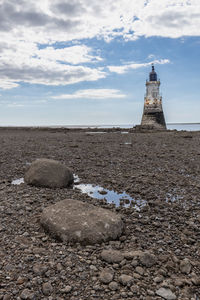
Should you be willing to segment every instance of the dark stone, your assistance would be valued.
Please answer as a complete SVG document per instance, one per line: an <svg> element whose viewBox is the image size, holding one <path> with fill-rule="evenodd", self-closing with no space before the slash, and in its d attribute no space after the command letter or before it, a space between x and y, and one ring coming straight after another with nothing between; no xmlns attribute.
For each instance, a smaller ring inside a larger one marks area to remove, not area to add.
<svg viewBox="0 0 200 300"><path fill-rule="evenodd" d="M25 175L25 182L28 184L36 186L43 187L57 188L66 187L73 183L73 175L70 169L69 169L65 166L59 162L51 159L36 159L31 165Z"/></svg>

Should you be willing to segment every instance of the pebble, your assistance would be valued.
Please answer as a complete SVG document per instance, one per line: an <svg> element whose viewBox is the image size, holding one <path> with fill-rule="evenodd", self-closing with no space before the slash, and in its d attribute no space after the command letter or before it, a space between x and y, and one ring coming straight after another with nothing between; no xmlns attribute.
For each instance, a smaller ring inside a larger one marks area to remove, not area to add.
<svg viewBox="0 0 200 300"><path fill-rule="evenodd" d="M103 250L101 254L101 258L105 261L109 263L120 263L124 258L124 256L120 251L116 250L108 249L110 250Z"/></svg>
<svg viewBox="0 0 200 300"><path fill-rule="evenodd" d="M21 294L20 297L22 299L31 299L31 293L29 289L24 289Z"/></svg>
<svg viewBox="0 0 200 300"><path fill-rule="evenodd" d="M163 276L156 276L154 279L155 284L156 283L160 283L164 280Z"/></svg>
<svg viewBox="0 0 200 300"><path fill-rule="evenodd" d="M177 298L175 294L173 293L172 292L170 289L161 287L161 288L156 291L156 295L157 295L163 298L163 299L170 300L175 300Z"/></svg>
<svg viewBox="0 0 200 300"><path fill-rule="evenodd" d="M114 272L110 269L106 268L102 270L100 274L99 278L101 282L106 284L110 283L113 279L114 275Z"/></svg>
<svg viewBox="0 0 200 300"><path fill-rule="evenodd" d="M135 272L141 275L145 274L144 273L144 269L142 267L138 266L135 268Z"/></svg>
<svg viewBox="0 0 200 300"><path fill-rule="evenodd" d="M140 261L143 266L147 267L151 267L156 264L156 259L154 255L148 252L144 252L144 254L143 252L139 258Z"/></svg>
<svg viewBox="0 0 200 300"><path fill-rule="evenodd" d="M190 261L186 258L180 262L180 271L185 274L189 274L191 271L192 266L191 265Z"/></svg>
<svg viewBox="0 0 200 300"><path fill-rule="evenodd" d="M117 282L113 281L109 283L109 289L113 291L119 290L118 289L119 287Z"/></svg>
<svg viewBox="0 0 200 300"><path fill-rule="evenodd" d="M124 285L128 285L133 281L133 277L128 275L122 274L119 278L119 282L123 284Z"/></svg>
<svg viewBox="0 0 200 300"><path fill-rule="evenodd" d="M64 288L60 290L61 292L62 293L66 293L67 294L71 292L72 288L70 285L65 286Z"/></svg>
<svg viewBox="0 0 200 300"><path fill-rule="evenodd" d="M53 289L53 288L50 282L45 282L47 283L43 283L42 288L43 294L46 296L48 296L52 293Z"/></svg>

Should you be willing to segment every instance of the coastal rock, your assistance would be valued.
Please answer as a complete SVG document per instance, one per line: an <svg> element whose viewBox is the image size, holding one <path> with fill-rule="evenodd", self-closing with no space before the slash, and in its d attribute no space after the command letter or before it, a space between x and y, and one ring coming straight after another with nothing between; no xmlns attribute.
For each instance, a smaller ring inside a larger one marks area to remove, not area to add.
<svg viewBox="0 0 200 300"><path fill-rule="evenodd" d="M44 228L53 236L58 239L62 241L67 242L86 244L93 244L115 239L120 236L123 230L123 223L120 216L106 209L101 208L88 203L81 202L81 201L66 199L44 209L41 218L41 223Z"/></svg>
<svg viewBox="0 0 200 300"><path fill-rule="evenodd" d="M73 175L70 169L69 169L64 165L57 161L50 159L36 159L30 166L28 170L25 175L25 182L28 184L41 187L57 188L66 187L73 183Z"/></svg>

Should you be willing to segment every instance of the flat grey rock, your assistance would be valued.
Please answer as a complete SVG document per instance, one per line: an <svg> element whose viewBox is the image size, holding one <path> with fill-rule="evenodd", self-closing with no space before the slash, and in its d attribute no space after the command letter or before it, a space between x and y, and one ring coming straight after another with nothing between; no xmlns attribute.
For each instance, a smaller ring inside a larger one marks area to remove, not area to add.
<svg viewBox="0 0 200 300"><path fill-rule="evenodd" d="M176 299L176 295L173 293L172 292L170 289L161 287L161 288L156 291L156 295L157 295L163 298L163 299L170 300L174 300Z"/></svg>
<svg viewBox="0 0 200 300"><path fill-rule="evenodd" d="M25 175L25 182L28 184L40 187L59 188L66 187L73 183L73 174L70 169L66 167L66 166L55 160L49 159L36 159L30 166L28 170Z"/></svg>
<svg viewBox="0 0 200 300"><path fill-rule="evenodd" d="M87 244L94 244L116 239L122 234L123 228L123 223L120 216L114 213L109 210L98 207L88 203L81 202L76 200L66 199L48 207L44 209L41 218L41 223L45 230L49 232L52 236L64 242Z"/></svg>

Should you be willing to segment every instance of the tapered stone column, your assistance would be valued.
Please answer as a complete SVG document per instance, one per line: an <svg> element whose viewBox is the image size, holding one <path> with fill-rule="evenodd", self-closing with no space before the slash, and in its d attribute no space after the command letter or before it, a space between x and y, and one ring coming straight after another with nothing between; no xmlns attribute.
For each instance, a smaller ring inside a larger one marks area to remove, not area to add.
<svg viewBox="0 0 200 300"><path fill-rule="evenodd" d="M163 111L162 106L162 98L159 91L160 83L160 82L157 78L157 74L155 71L154 66L152 66L152 70L149 75L149 81L146 81L146 93L144 101L144 107L142 119L141 123L141 127L147 128L151 129L164 130L166 129L166 125Z"/></svg>

